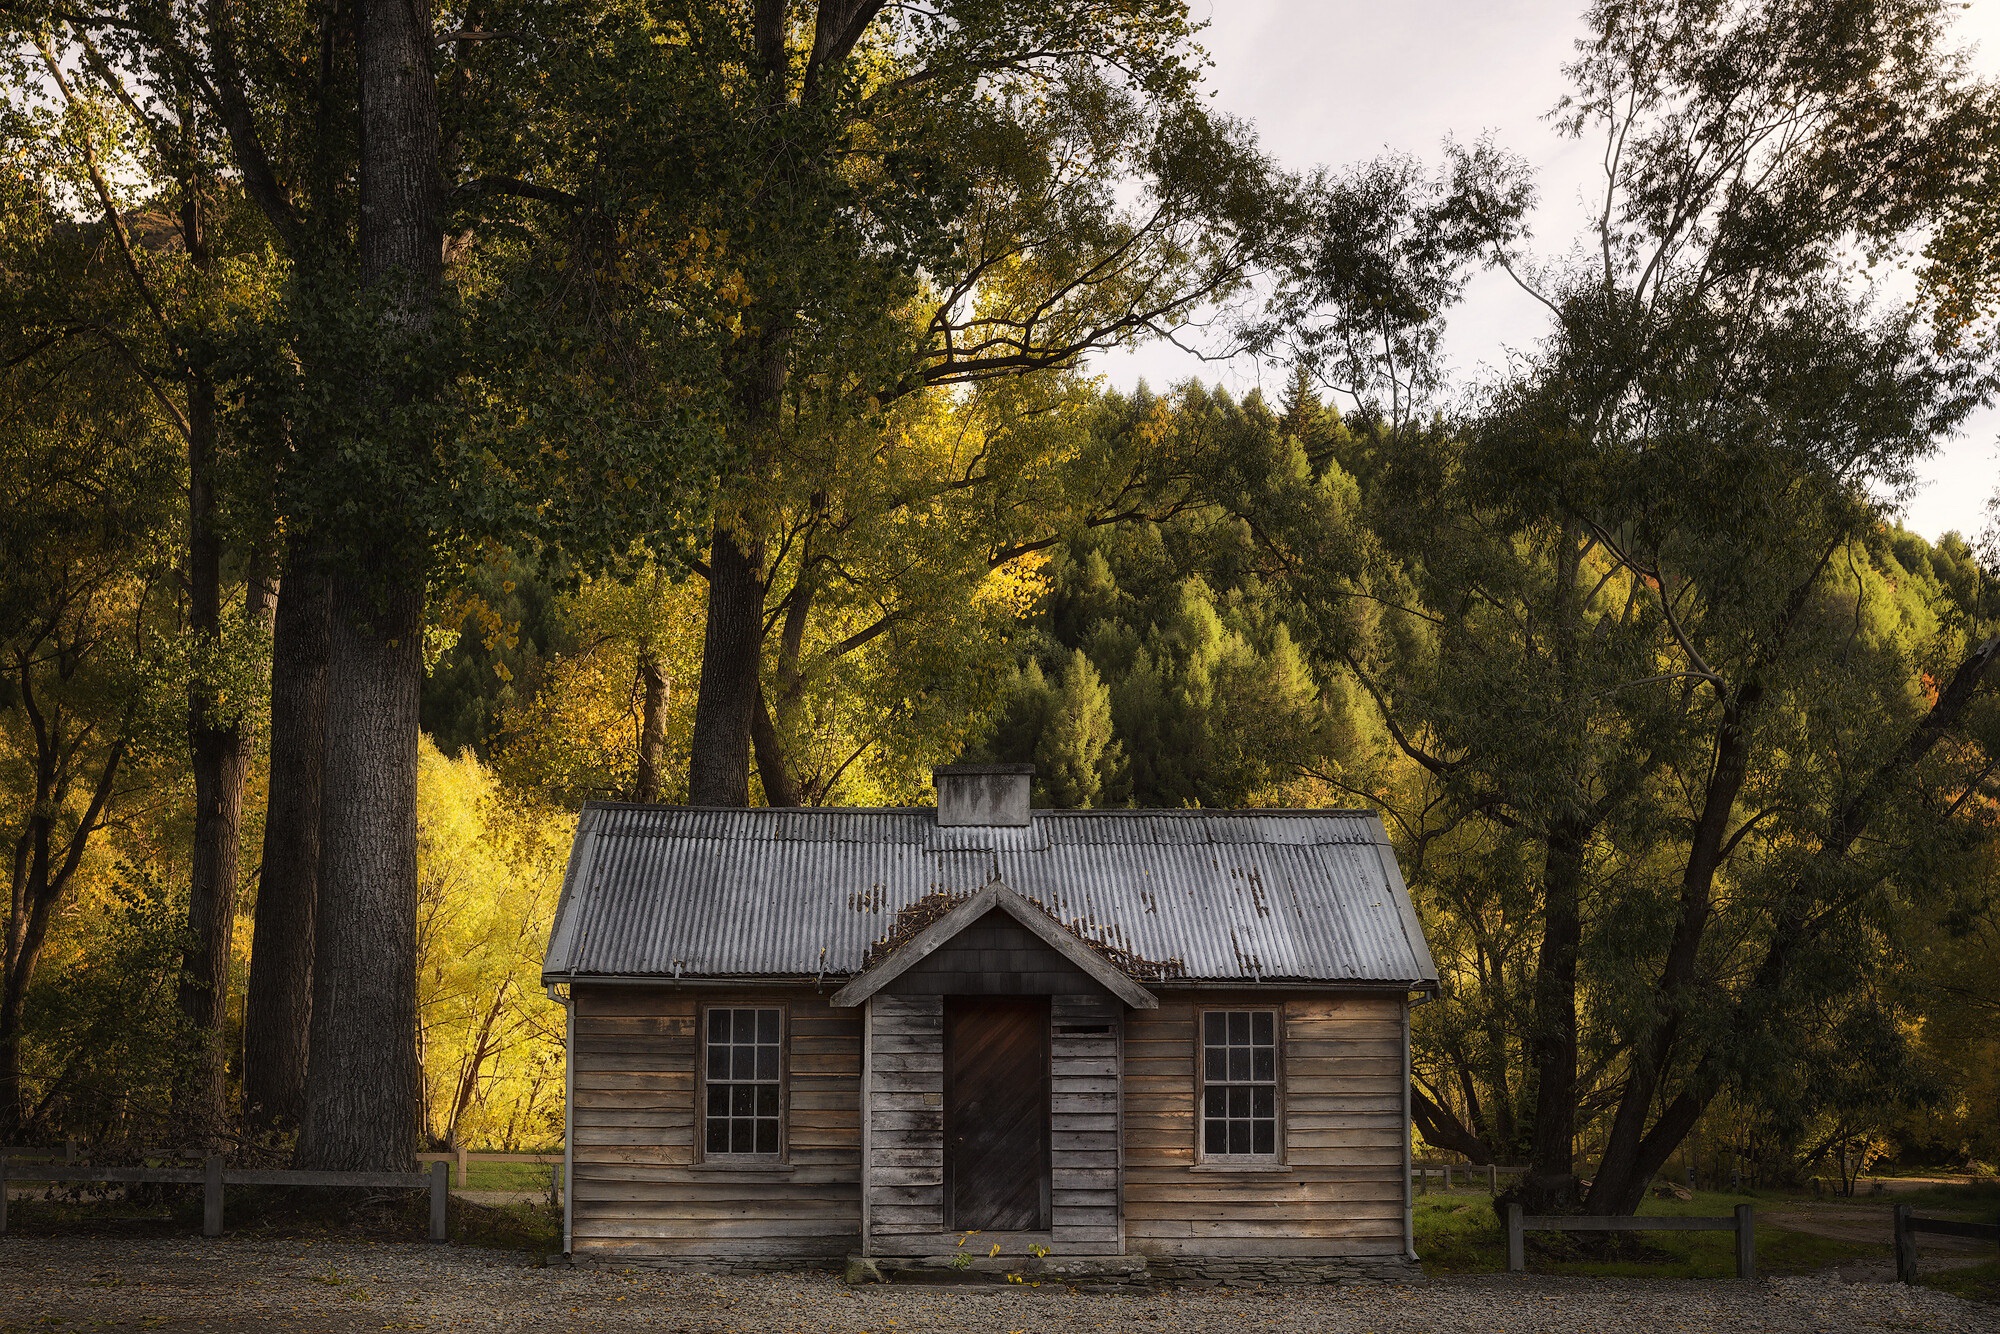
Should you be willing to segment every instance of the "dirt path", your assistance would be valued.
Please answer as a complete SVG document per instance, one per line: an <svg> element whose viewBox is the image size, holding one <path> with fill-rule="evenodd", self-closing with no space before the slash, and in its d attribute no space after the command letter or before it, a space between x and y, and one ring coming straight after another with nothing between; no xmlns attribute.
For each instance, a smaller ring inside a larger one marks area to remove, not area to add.
<svg viewBox="0 0 2000 1334"><path fill-rule="evenodd" d="M2000 1311L1925 1289L1796 1277L1765 1282L1609 1280L1501 1276L1347 1288L1269 1288L1081 1294L1063 1288L849 1288L827 1274L717 1276L531 1266L501 1253L439 1246L224 1239L138 1240L12 1237L0 1242L0 1334L42 1334L51 1327L151 1329L173 1334L361 1334L362 1330L499 1331L522 1334L640 1334L1070 1334L1136 1330L1162 1334L1600 1334L1621 1330L1700 1331L1704 1334L1849 1334L1893 1330L1943 1334L1997 1334Z"/></svg>
<svg viewBox="0 0 2000 1334"><path fill-rule="evenodd" d="M1892 1204L1843 1201L1836 1203L1806 1203L1757 1212L1759 1223L1843 1242L1888 1246L1893 1242ZM1945 1269L1969 1267L1995 1258L1996 1247L1973 1239L1923 1234L1919 1238L1920 1263L1926 1268ZM1848 1262L1839 1267L1843 1277L1853 1281L1888 1281L1893 1278L1893 1258Z"/></svg>

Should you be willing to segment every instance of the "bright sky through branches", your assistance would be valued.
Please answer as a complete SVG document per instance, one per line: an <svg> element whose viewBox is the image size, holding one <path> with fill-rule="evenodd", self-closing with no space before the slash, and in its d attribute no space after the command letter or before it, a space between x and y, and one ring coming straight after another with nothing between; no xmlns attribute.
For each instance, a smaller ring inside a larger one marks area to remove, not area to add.
<svg viewBox="0 0 2000 1334"><path fill-rule="evenodd" d="M1202 40L1212 57L1211 83L1219 109L1254 122L1262 145L1289 169L1354 162L1396 149L1436 164L1447 135L1468 141L1490 131L1501 146L1525 156L1536 169L1542 202L1534 221L1535 247L1543 256L1562 253L1586 222L1584 199L1596 189L1596 144L1561 139L1544 118L1567 88L1560 72L1582 31L1580 3L1521 0L1407 0L1389 5L1341 0L1190 0L1194 13L1210 22ZM1949 529L1974 534L1985 524L1985 503L2000 481L2000 410L1988 409L1923 469L1923 481L1906 509L1905 523L1933 540ZM1499 274L1478 277L1452 320L1446 347L1461 381L1502 363L1509 348L1529 348L1544 329L1545 311ZM1157 388L1197 376L1242 393L1260 383L1255 365L1204 363L1165 344L1101 360L1099 368L1122 387L1144 378ZM1976 45L1975 66L1988 77L2000 76L2000 0L1971 0L1959 20L1965 40ZM1262 375L1267 396L1282 390L1284 370L1267 368Z"/></svg>

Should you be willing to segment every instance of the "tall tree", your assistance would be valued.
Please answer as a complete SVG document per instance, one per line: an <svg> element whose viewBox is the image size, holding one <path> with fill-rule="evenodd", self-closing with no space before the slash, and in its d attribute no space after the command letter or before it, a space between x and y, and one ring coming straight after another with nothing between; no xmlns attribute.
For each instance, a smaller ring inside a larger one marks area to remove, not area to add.
<svg viewBox="0 0 2000 1334"><path fill-rule="evenodd" d="M243 318L270 294L270 269L232 217L242 200L218 170L216 126L199 112L186 66L161 66L148 96L93 43L61 29L19 35L34 51L63 125L54 140L65 159L70 186L100 220L117 287L92 289L100 306L73 312L116 339L134 373L150 388L185 450L187 504L182 582L186 598L187 739L194 792L188 923L180 1003L197 1048L182 1096L182 1121L196 1137L216 1137L226 1113L227 975L235 917L244 786L253 749L249 729L258 694L249 664L257 658L269 607L268 585L252 553L264 508L234 495L239 434L226 401L231 321ZM67 329L29 355L61 357L76 334Z"/></svg>
<svg viewBox="0 0 2000 1334"><path fill-rule="evenodd" d="M186 455L166 399L120 335L127 319L148 320L126 275L114 269L103 216L80 221L64 205L76 160L76 127L48 105L10 96L0 114L0 131L16 169L0 186L0 397L0 502L8 518L0 527L0 834L7 857L7 895L0 939L0 1139L18 1140L31 1116L23 1081L24 1013L52 926L131 790L143 783L134 754L173 732L169 664L174 548L183 515L174 511Z"/></svg>
<svg viewBox="0 0 2000 1334"><path fill-rule="evenodd" d="M994 0L891 7L875 0L742 4L689 0L661 9L621 12L602 26L591 69L579 69L565 113L580 126L616 117L619 132L594 136L574 192L603 212L643 191L721 278L715 293L736 306L716 361L736 460L716 502L705 559L690 562L707 581L709 604L689 779L691 801L734 806L748 801L754 733L767 800L794 792L780 760L783 732L761 681L768 627L783 623L785 531L811 508L813 455L877 421L884 405L933 387L1070 367L1091 350L1162 330L1240 279L1263 200L1260 165L1236 132L1199 105L1188 23L1180 0L1039 4ZM681 113L633 122L632 101ZM808 577L795 598L822 586Z"/></svg>
<svg viewBox="0 0 2000 1334"><path fill-rule="evenodd" d="M1507 949L1526 1061L1522 1099L1535 1207L1576 1206L1575 1150L1587 1104L1613 1106L1585 1208L1630 1213L1650 1178L1724 1088L1748 1092L1804 1050L1785 1041L1829 988L1855 987L1871 968L1860 923L1923 883L1899 881L1891 854L1945 835L1972 770L1964 730L1995 649L1960 621L1921 644L1867 631L1879 585L1864 574L1881 524L1880 501L1986 392L1984 347L1931 339L1915 312L1854 298L1849 254L1894 251L1975 183L1992 97L1964 79L1943 5L1860 0L1831 6L1602 4L1591 12L1564 128L1603 140L1606 195L1582 262L1533 272L1508 249L1510 206L1492 215L1493 256L1547 305L1555 331L1522 376L1498 388L1462 443L1408 430L1369 464L1370 535L1322 557L1293 529L1302 595L1326 612L1315 646L1358 672L1423 783L1421 838L1485 824L1499 837L1452 833L1497 871L1532 867L1528 937L1479 941L1482 970ZM1461 1120L1476 1100L1436 1085L1415 1091L1426 1132L1455 1147L1496 1148ZM1480 904L1518 932L1523 902ZM1944 685L1928 703L1910 689L1924 669ZM1509 200L1504 176L1470 202Z"/></svg>
<svg viewBox="0 0 2000 1334"><path fill-rule="evenodd" d="M310 1054L302 1157L326 1165L404 1162L416 1138L413 976L414 800L422 615L427 583L448 587L486 544L536 540L550 551L621 552L644 533L670 545L691 509L676 481L689 466L705 467L699 379L658 373L657 339L711 326L672 310L612 328L596 318L606 285L649 283L575 197L516 177L477 174L499 142L510 163L533 175L561 145L547 134L525 135L510 114L543 79L536 68L487 50L479 18L386 4L315 13L223 0L194 12L112 1L23 17L57 25L133 82L137 104L176 107L169 72L187 84L193 114L227 141L228 172L260 215L262 243L285 265L282 295L265 324L275 352L244 371L247 401L272 421L264 470L294 555L325 571L328 635L319 811L301 799L279 806L280 821L318 819L317 920L337 933L317 935L312 1026L343 1045ZM253 1026L297 1057L296 1005L260 1005ZM589 40L588 29L553 21L542 54L557 62ZM529 5L518 15L526 32L553 7ZM384 1051L397 1068L377 1078ZM294 827L288 846L310 842Z"/></svg>
<svg viewBox="0 0 2000 1334"><path fill-rule="evenodd" d="M244 1016L243 1069L244 1107L253 1124L268 1128L297 1126L303 1115L310 1027L320 839L319 814L328 641L325 579L302 542L294 542L285 563L272 640L268 796Z"/></svg>

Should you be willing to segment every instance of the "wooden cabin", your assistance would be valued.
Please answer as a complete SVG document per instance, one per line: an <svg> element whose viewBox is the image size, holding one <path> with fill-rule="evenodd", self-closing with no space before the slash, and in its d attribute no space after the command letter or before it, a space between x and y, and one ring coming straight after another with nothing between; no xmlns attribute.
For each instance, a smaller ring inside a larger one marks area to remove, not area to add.
<svg viewBox="0 0 2000 1334"><path fill-rule="evenodd" d="M851 1272L946 1264L1104 1278L1335 1280L1412 1275L1407 1087L1409 1003L1437 987L1434 966L1381 821L1369 811L1030 811L1028 766L962 765L938 769L936 809L705 809L593 803L582 812L543 975L568 1010L566 1247L576 1261L750 1269L838 1264L852 1256Z"/></svg>

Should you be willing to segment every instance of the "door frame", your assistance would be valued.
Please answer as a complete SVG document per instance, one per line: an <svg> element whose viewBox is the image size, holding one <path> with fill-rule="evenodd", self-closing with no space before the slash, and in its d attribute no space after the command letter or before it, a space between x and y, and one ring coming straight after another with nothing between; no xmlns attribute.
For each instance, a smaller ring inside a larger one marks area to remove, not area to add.
<svg viewBox="0 0 2000 1334"><path fill-rule="evenodd" d="M982 1004L1010 1007L1036 1006L1040 1022L1043 1090L1038 1185L1038 1216L1034 1226L1024 1229L979 1229L1001 1235L1047 1233L1052 1227L1053 1095L1053 1006L1048 995L970 995L948 995L941 998L942 1022L940 1035L942 1104L941 1113L942 1206L943 1224L947 1232L964 1231L956 1217L953 1118L954 1105L951 1012L954 1007L972 1008Z"/></svg>

